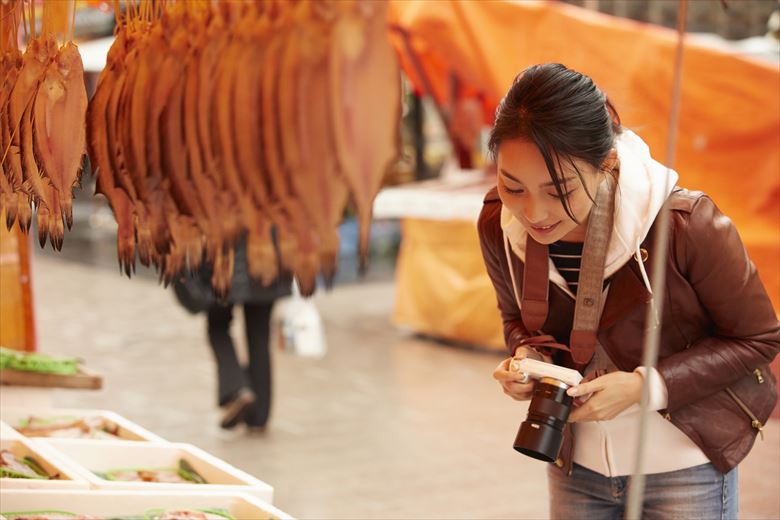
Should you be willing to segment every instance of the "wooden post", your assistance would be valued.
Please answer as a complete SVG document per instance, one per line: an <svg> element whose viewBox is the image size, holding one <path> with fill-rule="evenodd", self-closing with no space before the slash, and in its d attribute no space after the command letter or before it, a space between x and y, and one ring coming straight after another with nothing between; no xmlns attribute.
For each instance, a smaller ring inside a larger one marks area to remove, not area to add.
<svg viewBox="0 0 780 520"><path fill-rule="evenodd" d="M28 246L29 236L23 233L17 223L9 232L5 225L5 216L3 212L0 216L0 346L19 350L32 351L36 350L36 343L33 310L29 250Z"/></svg>

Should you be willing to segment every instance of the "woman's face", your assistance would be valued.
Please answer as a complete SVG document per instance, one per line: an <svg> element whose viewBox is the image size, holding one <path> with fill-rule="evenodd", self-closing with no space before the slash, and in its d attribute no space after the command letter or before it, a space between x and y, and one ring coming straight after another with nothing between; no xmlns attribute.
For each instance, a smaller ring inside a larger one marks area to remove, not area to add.
<svg viewBox="0 0 780 520"><path fill-rule="evenodd" d="M596 168L579 159L573 159L587 186L587 192L576 172L567 161L562 160L563 178L562 192L569 191L568 202L572 213L580 223L572 220L566 212L552 182L542 155L534 143L519 138L502 141L499 147L497 161L498 177L497 182L499 195L503 204L525 228L536 241L542 244L549 244L561 240L573 242L584 242L588 216L593 204L587 193L595 196L599 182L605 177ZM609 161L614 158L614 154L610 153Z"/></svg>

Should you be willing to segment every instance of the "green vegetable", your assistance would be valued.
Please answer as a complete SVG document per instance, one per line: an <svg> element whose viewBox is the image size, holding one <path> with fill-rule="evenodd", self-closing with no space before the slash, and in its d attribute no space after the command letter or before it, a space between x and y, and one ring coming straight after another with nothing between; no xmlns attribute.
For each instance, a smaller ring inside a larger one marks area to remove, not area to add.
<svg viewBox="0 0 780 520"><path fill-rule="evenodd" d="M165 467L143 467L139 468L117 468L101 472L97 471L92 471L95 475L106 480L113 481L115 480L114 475L118 473L132 472L147 471L175 471L175 468Z"/></svg>
<svg viewBox="0 0 780 520"><path fill-rule="evenodd" d="M211 514L224 517L228 520L236 520L234 516L233 516L227 511L223 509L200 509L199 511L204 513Z"/></svg>
<svg viewBox="0 0 780 520"><path fill-rule="evenodd" d="M79 514L70 512L57 510L39 510L35 511L13 512L4 512L0 513L9 520L14 520L19 517L26 517L39 515L52 514L75 517Z"/></svg>
<svg viewBox="0 0 780 520"><path fill-rule="evenodd" d="M180 477L187 480L200 484L205 484L207 483L205 479L195 471L195 469L184 459L180 459L179 463L179 467L177 471Z"/></svg>
<svg viewBox="0 0 780 520"><path fill-rule="evenodd" d="M49 476L46 471L42 468L34 458L30 456L25 456L21 461L29 467L39 475L47 479Z"/></svg>
<svg viewBox="0 0 780 520"><path fill-rule="evenodd" d="M184 459L180 459L178 468L166 467L125 468L118 468L103 472L93 471L94 474L105 480L114 481L114 475L118 473L146 471L164 471L177 473L182 479L193 483L202 484L206 484L205 479L194 470L191 465L187 463Z"/></svg>
<svg viewBox="0 0 780 520"><path fill-rule="evenodd" d="M5 467L0 467L0 478L14 478L33 479L37 479L48 480L48 476L32 476L14 471Z"/></svg>
<svg viewBox="0 0 780 520"><path fill-rule="evenodd" d="M0 346L0 369L10 369L24 371L65 375L75 375L78 371L79 360L75 358L57 358L42 354L31 353L27 353L6 348Z"/></svg>
<svg viewBox="0 0 780 520"><path fill-rule="evenodd" d="M38 479L50 479L50 477L42 467L38 464L36 460L29 456L24 456L19 462L30 468L35 473L35 477L30 475L16 471L8 467L0 467L0 477L13 478Z"/></svg>

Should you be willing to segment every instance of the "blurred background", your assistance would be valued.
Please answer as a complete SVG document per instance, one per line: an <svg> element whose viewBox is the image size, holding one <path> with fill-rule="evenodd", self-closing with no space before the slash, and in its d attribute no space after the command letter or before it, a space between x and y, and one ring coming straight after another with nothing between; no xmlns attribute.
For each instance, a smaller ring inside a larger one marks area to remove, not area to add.
<svg viewBox="0 0 780 520"><path fill-rule="evenodd" d="M72 229L66 233L61 251L42 247L18 229L0 229L0 346L79 359L101 382L95 390L3 385L1 403L6 410L28 406L112 410L166 439L193 444L274 486L274 505L300 518L546 518L547 496L544 464L516 454L510 446L528 405L507 400L490 374L504 356L503 335L493 290L483 265L475 225L485 193L495 184L495 172L486 155L486 143L495 108L516 74L534 63L557 61L591 76L609 96L626 126L642 136L659 162L665 159L678 6L674 0L574 0L568 1L390 0L387 36L401 65L402 103L402 156L387 172L373 204L368 270L359 273L357 214L349 207L339 228L338 270L331 288L321 280L305 311L314 313L297 340L289 329L301 297L294 295L275 300L270 326L273 399L270 419L264 431L220 428L216 371L203 314L188 313L153 269L140 266L130 280L117 269L116 220L104 196L95 195L95 179L88 162L74 195ZM776 308L780 310L780 3L773 0L694 0L689 2L676 163L682 187L706 191L736 224ZM780 518L780 421L777 409L740 471L740 518ZM92 96L114 37L113 2L76 1L74 37L84 61L86 91ZM240 310L230 326L242 361L247 357Z"/></svg>

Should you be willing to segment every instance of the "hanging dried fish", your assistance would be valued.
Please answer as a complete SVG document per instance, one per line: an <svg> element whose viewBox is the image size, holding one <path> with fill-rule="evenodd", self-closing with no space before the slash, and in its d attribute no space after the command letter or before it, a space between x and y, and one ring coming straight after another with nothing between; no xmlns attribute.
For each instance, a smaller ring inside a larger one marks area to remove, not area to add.
<svg viewBox="0 0 780 520"><path fill-rule="evenodd" d="M2 180L0 184L0 209L6 213L6 224L10 228L17 220L23 230L28 229L32 215L30 203L36 206L39 240L42 247L48 239L55 249L61 249L66 223L69 229L72 224L72 190L79 182L86 143L85 121L87 102L81 57L76 46L70 42L72 35L74 0L48 1L43 3L43 15L40 34L36 35L35 4L29 0L4 0L0 5L0 68L3 72L3 81L0 92L0 143L2 147ZM28 37L25 52L21 55L17 46L17 37L21 18Z"/></svg>
<svg viewBox="0 0 780 520"><path fill-rule="evenodd" d="M387 2L363 2L356 0L346 0L336 3L339 13L333 31L330 59L331 103L334 137L341 170L348 182L358 212L359 226L359 252L362 268L366 265L368 254L368 240L373 200L391 161L399 155L400 143L398 129L401 114L400 91L398 87L399 64L387 36Z"/></svg>
<svg viewBox="0 0 780 520"><path fill-rule="evenodd" d="M283 271L293 272L304 295L313 294L320 273L330 284L335 274L339 246L338 227L351 194L360 218L361 266L366 263L371 205L388 164L399 154L400 78L398 64L386 36L386 2L305 0L254 2L194 2L140 0L126 3L125 13L118 16L117 37L89 110L89 149L98 168L98 189L108 197L121 228L119 238L120 264L128 274L133 270L135 250L141 262L155 265L165 283L205 261L212 265L212 284L219 295L230 290L234 247L238 240L246 240L248 268L251 276L268 285Z"/></svg>

